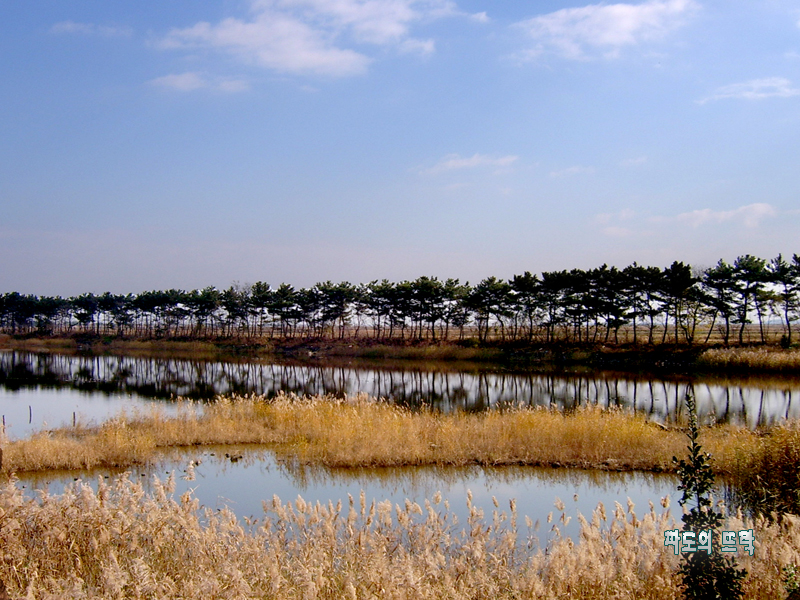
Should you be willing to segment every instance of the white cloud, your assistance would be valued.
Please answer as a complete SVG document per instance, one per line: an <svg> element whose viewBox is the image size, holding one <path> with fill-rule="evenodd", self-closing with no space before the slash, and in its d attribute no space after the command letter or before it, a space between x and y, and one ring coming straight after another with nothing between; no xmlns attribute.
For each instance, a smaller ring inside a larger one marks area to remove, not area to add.
<svg viewBox="0 0 800 600"><path fill-rule="evenodd" d="M57 34L70 34L93 35L98 35L106 37L128 37L132 35L132 29L126 27L99 25L88 23L79 23L68 20L54 24L50 29L50 33Z"/></svg>
<svg viewBox="0 0 800 600"><path fill-rule="evenodd" d="M510 155L499 157L477 154L477 153L470 157L462 157L458 154L450 154L446 156L438 163L424 172L432 174L455 170L476 168L488 166L501 167L510 167L518 160L519 156Z"/></svg>
<svg viewBox="0 0 800 600"><path fill-rule="evenodd" d="M256 20L249 22L229 18L214 26L208 23L199 23L187 29L173 30L163 42L163 47L176 48L198 46L219 49L229 52L249 62L268 68L286 72L323 74L333 76L342 76L358 74L365 71L370 59L355 51L337 48L331 45L322 34L303 23L294 19L271 13L261 13Z"/></svg>
<svg viewBox="0 0 800 600"><path fill-rule="evenodd" d="M757 227L763 219L776 216L777 212L775 208L766 203L756 203L725 211L716 211L708 209L695 210L677 215L674 219L679 222L695 228L708 223L720 223L728 221L737 221L743 223L746 227L751 228Z"/></svg>
<svg viewBox="0 0 800 600"><path fill-rule="evenodd" d="M198 47L224 51L252 64L282 72L305 73L338 77L356 75L365 72L372 59L362 52L345 47L347 43L393 46L402 52L431 53L435 48L433 40L418 40L409 35L413 23L456 14L455 5L448 0L252 0L249 19L228 18L216 24L201 22L187 28L174 29L159 43L162 48L185 48Z"/></svg>
<svg viewBox="0 0 800 600"><path fill-rule="evenodd" d="M423 55L427 55L432 54L435 50L435 41L430 39L426 40L409 39L402 42L399 47L402 52L407 53L415 53Z"/></svg>
<svg viewBox="0 0 800 600"><path fill-rule="evenodd" d="M152 79L148 83L155 86L174 90L182 92L188 92L200 89L211 89L228 93L233 93L245 91L249 89L249 85L246 81L231 79L211 80L197 72L187 72L179 74L172 74Z"/></svg>
<svg viewBox="0 0 800 600"><path fill-rule="evenodd" d="M413 22L429 18L437 18L455 14L455 4L447 0L255 0L253 6L257 9L299 9L303 19L314 22L335 30L350 29L355 37L360 41L375 44L386 44L400 41L408 36L410 26Z"/></svg>
<svg viewBox="0 0 800 600"><path fill-rule="evenodd" d="M198 73L190 72L179 74L171 74L153 79L149 83L156 86L174 89L180 91L191 91L205 87L209 84Z"/></svg>
<svg viewBox="0 0 800 600"><path fill-rule="evenodd" d="M642 165L647 162L647 156L640 156L640 157L625 159L620 162L620 166L625 167L633 167Z"/></svg>
<svg viewBox="0 0 800 600"><path fill-rule="evenodd" d="M650 0L640 4L597 4L560 10L517 23L536 41L536 46L526 54L530 58L551 50L569 59L586 59L598 53L606 57L617 57L621 48L659 39L683 24L687 15L700 7L694 0Z"/></svg>
<svg viewBox="0 0 800 600"><path fill-rule="evenodd" d="M615 213L600 213L594 216L597 224L606 225L614 221L628 221L634 218L637 214L632 210L627 208Z"/></svg>
<svg viewBox="0 0 800 600"><path fill-rule="evenodd" d="M551 172L550 175L552 177L563 177L582 174L591 174L595 172L595 168L590 166L589 167L576 165L563 169Z"/></svg>
<svg viewBox="0 0 800 600"><path fill-rule="evenodd" d="M219 91L229 93L237 93L247 91L250 89L250 85L247 81L239 79L224 79L217 82L216 87Z"/></svg>
<svg viewBox="0 0 800 600"><path fill-rule="evenodd" d="M633 235L633 231L629 228L614 226L610 226L602 229L602 232L606 235L612 237L629 237Z"/></svg>
<svg viewBox="0 0 800 600"><path fill-rule="evenodd" d="M741 83L733 84L719 88L712 96L699 101L700 104L715 100L730 98L752 100L757 100L774 97L779 97L786 98L800 95L800 89L793 87L791 81L785 78L777 77L756 79Z"/></svg>
<svg viewBox="0 0 800 600"><path fill-rule="evenodd" d="M757 229L764 220L778 216L779 211L768 203L755 203L728 210L699 209L670 216L646 216L629 209L624 209L615 213L602 213L595 215L594 220L604 234L615 237L650 235L653 225L659 225L662 231L667 224L672 231L684 231L728 223L742 226L749 229Z"/></svg>

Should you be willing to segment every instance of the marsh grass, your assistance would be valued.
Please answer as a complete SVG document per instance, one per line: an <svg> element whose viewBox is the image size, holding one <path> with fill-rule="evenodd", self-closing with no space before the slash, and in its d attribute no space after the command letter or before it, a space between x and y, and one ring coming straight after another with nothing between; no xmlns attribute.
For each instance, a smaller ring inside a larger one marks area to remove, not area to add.
<svg viewBox="0 0 800 600"><path fill-rule="evenodd" d="M559 501L553 541L543 550L534 543L530 521L517 514L514 504L486 515L467 498L469 518L461 524L438 493L421 505L408 501L402 506L385 502L366 504L364 494L345 505L309 504L301 498L285 504L276 497L266 503L263 517L241 523L232 512L203 510L190 492L175 500L173 482L154 480L154 493L146 494L141 484L123 476L109 484L99 480L96 492L87 484L76 483L55 497L42 492L37 500L26 498L12 478L0 493L0 575L13 597L54 598L343 598L499 598L672 599L678 597L676 571L679 558L664 546L663 531L676 525L668 509L656 511L652 504L643 514L617 504L609 512L600 504L592 515L578 516L581 528L578 542L558 536L558 525L570 520ZM744 554L738 558L748 570L747 599L781 598L783 568L800 561L800 521L789 516L780 524L759 520L749 523L736 516L726 524L730 529L755 528L756 550L753 557Z"/></svg>
<svg viewBox="0 0 800 600"><path fill-rule="evenodd" d="M730 474L730 480L734 487L734 495L755 512L769 515L773 513L780 515L788 512L800 515L800 424L795 422L784 426L772 428L750 445L747 452L739 453L738 460L733 462Z"/></svg>
<svg viewBox="0 0 800 600"><path fill-rule="evenodd" d="M412 345L408 344L369 344L365 345L361 344L335 345L326 351L326 355L333 356L388 360L394 359L401 360L446 361L494 361L502 359L504 354L501 349L489 347L468 347L457 344L444 342Z"/></svg>
<svg viewBox="0 0 800 600"><path fill-rule="evenodd" d="M671 457L681 451L683 443L680 431L665 431L642 418L622 411L587 407L567 414L555 410L527 409L494 410L477 413L441 413L430 410L413 410L360 395L343 400L327 397L304 399L285 395L269 402L261 398L220 398L211 404L179 403L176 415L167 416L156 408L144 413L121 414L97 426L80 425L47 431L4 445L4 472L127 466L150 462L161 448L187 446L233 444L267 444L278 454L303 464L319 464L331 467L374 467L432 465L524 465L590 467L616 469L671 470Z"/></svg>
<svg viewBox="0 0 800 600"><path fill-rule="evenodd" d="M800 371L800 349L787 350L776 347L762 347L758 348L743 348L709 349L702 352L697 359L697 366L707 368L726 370L734 370L738 369L783 372L795 372Z"/></svg>
<svg viewBox="0 0 800 600"><path fill-rule="evenodd" d="M364 495L345 506L273 501L265 503L265 514L256 521L238 519L230 510L204 511L190 491L176 501L173 482L154 479L152 493L126 475L93 488L78 482L61 494L26 498L12 476L0 493L0 575L12 597L51 598L408 598L677 599L679 557L664 545L663 530L677 527L668 510L635 513L633 503L608 511L601 504L592 515L578 515L580 534L576 542L559 534L558 527L571 519L560 502L547 548L538 548L531 522L516 514L514 506L485 515L468 500L468 521L460 523L438 493L422 504L365 503ZM685 437L680 430L665 430L633 414L587 407L569 414L546 410L512 409L473 414L414 411L362 396L345 399L280 397L268 402L260 398L222 398L209 405L182 403L176 416L153 411L121 415L102 424L49 431L5 445L3 470L30 471L53 468L82 468L154 461L162 448L199 445L261 444L294 463L337 466L553 464L621 469L671 469L671 456L685 454ZM796 494L800 427L777 427L764 434L725 426L704 429L700 441L715 456L715 468L747 481L763 481L768 473ZM740 514L728 519L725 530L755 529L755 555L739 554L737 561L748 571L744 597L761 600L783 597L783 569L800 564L800 518L787 513L779 519L744 520Z"/></svg>
<svg viewBox="0 0 800 600"><path fill-rule="evenodd" d="M113 468L151 463L164 448L240 444L263 444L282 458L301 464L314 464L332 467L386 467L432 465L524 465L659 471L673 471L672 457L684 453L686 441L680 429L668 429L646 420L643 416L620 410L586 407L567 413L555 410L516 408L470 413L442 413L427 409L413 410L360 395L343 399L328 397L300 398L283 394L272 400L256 397L219 398L213 403L178 402L177 411L168 416L156 407L145 412L123 413L98 425L78 425L40 432L28 438L4 443L3 473L61 469ZM737 426L723 425L704 429L700 441L713 454L716 472L745 474L755 468L759 457L779 455L778 450L764 448L765 439L779 445L790 444L786 450L787 472L798 465L793 436L780 436L781 427L767 437Z"/></svg>

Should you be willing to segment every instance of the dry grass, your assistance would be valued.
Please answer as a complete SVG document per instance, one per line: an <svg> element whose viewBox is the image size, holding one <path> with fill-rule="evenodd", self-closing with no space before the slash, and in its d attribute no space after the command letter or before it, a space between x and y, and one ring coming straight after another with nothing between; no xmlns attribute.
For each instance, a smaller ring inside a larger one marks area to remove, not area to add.
<svg viewBox="0 0 800 600"><path fill-rule="evenodd" d="M228 344L199 340L182 341L174 340L121 339L117 338L106 340L102 338L95 338L88 341L82 341L83 350L89 350L97 355L106 353L145 358L169 358L212 359L227 358L244 353L250 356L272 355L273 345L265 340L256 345L248 345L241 342ZM74 337L45 337L15 338L0 334L0 349L22 350L33 352L50 352L73 353L79 349L78 340Z"/></svg>
<svg viewBox="0 0 800 600"><path fill-rule="evenodd" d="M30 338L18 339L6 334L0 334L0 350L7 350L11 349L20 350L27 350L32 352L73 351L77 349L77 344L75 340L71 338L49 338L45 337L39 338Z"/></svg>
<svg viewBox="0 0 800 600"><path fill-rule="evenodd" d="M243 524L230 512L202 512L190 494L173 501L171 482L155 482L155 494L147 495L140 484L122 476L110 486L99 480L97 492L87 485L70 486L63 495L26 499L12 478L0 494L0 577L13 597L48 598L405 598L678 599L677 557L664 547L663 530L676 527L668 511L635 515L633 506L616 506L611 517L601 505L588 519L580 516L581 532L578 544L557 535L544 551L533 544L529 522L520 527L514 508L486 517L472 506L468 522L461 524L437 495L422 506L408 502L404 507L351 501L350 507L271 501L262 520ZM221 399L212 405L183 404L175 418L155 412L118 417L99 426L57 430L6 445L4 469L19 470L128 464L153 460L159 447L182 445L261 443L300 462L342 466L449 464L555 464L620 468L671 469L671 455L684 455L684 434L665 430L631 414L588 408L566 415L553 411L520 409L473 414L414 411L362 397L344 400L283 397L270 403L257 398ZM717 469L752 478L785 470L796 482L800 447L800 427L780 427L762 435L727 426L704 430L702 442L715 456ZM782 598L781 568L800 563L800 519L787 514L779 521L729 519L726 530L755 529L756 555L738 557L747 570L746 599ZM555 524L568 522L564 512Z"/></svg>
<svg viewBox="0 0 800 600"><path fill-rule="evenodd" d="M747 452L740 452L730 471L731 480L745 504L762 513L772 512L800 514L800 424L793 423L788 425L771 429L750 446Z"/></svg>
<svg viewBox="0 0 800 600"><path fill-rule="evenodd" d="M26 499L12 480L0 493L0 575L13 597L48 598L202 598L338 599L345 598L447 599L520 598L563 599L678 599L677 557L663 545L663 531L675 525L668 511L656 512L652 504L647 512L637 515L632 504L625 508L618 504L610 516L601 504L589 518L580 517L581 529L579 543L557 536L544 551L529 540L530 524L520 525L513 504L508 512L497 510L488 518L470 504L468 521L461 524L437 494L422 506L410 502L394 507L388 502L366 505L363 495L348 506L311 505L300 498L286 505L274 497L261 520L243 525L231 512L200 512L197 500L188 494L175 502L170 482L155 482L155 493L147 495L141 485L123 476L109 486L100 481L96 492L87 485L76 484L61 495ZM749 570L746 599L782 598L781 567L800 562L800 521L788 516L781 525L759 521L749 525L735 518L727 524L729 529L755 528L755 556L740 555L740 564ZM557 523L569 519L563 512Z"/></svg>
<svg viewBox="0 0 800 600"><path fill-rule="evenodd" d="M705 351L698 357L697 365L701 367L730 370L743 369L782 372L795 372L800 371L800 350L786 350L775 347L761 347L756 349L746 348L711 349Z"/></svg>
<svg viewBox="0 0 800 600"><path fill-rule="evenodd" d="M97 467L123 467L155 461L159 449L200 445L261 444L299 463L343 467L442 465L533 465L626 470L673 471L672 457L685 454L686 439L682 431L664 428L628 412L588 407L566 414L559 411L527 408L475 413L441 413L429 410L411 410L361 395L343 400L326 397L303 399L285 395L269 402L261 398L220 398L212 404L180 403L176 415L167 416L156 408L140 414L122 414L99 425L70 427L42 432L4 445L3 472L28 472L55 469L85 469ZM724 425L704 430L700 441L714 457L717 473L745 473L766 453L762 446L766 437L739 427Z"/></svg>
<svg viewBox="0 0 800 600"><path fill-rule="evenodd" d="M504 355L502 350L495 348L467 347L442 341L416 345L360 344L332 344L330 348L323 348L322 353L327 356L350 357L387 360L453 361L494 361L502 359Z"/></svg>
<svg viewBox="0 0 800 600"><path fill-rule="evenodd" d="M153 460L159 448L199 445L243 444L269 444L276 452L301 462L337 467L423 465L505 465L514 464L656 470L671 470L671 457L682 452L685 444L680 431L664 431L640 417L619 411L585 408L571 414L539 409L530 409L444 414L428 410L415 411L362 396L342 400L320 397L310 399L282 396L270 403L259 398L220 399L209 405L182 403L176 416L167 417L156 409L143 414L121 415L98 426L68 427L41 433L4 445L4 472L127 466Z"/></svg>
<svg viewBox="0 0 800 600"><path fill-rule="evenodd" d="M220 349L211 342L201 341L146 340L126 340L114 339L107 343L96 343L93 347L99 350L135 356L159 356L163 355L214 356L220 354Z"/></svg>

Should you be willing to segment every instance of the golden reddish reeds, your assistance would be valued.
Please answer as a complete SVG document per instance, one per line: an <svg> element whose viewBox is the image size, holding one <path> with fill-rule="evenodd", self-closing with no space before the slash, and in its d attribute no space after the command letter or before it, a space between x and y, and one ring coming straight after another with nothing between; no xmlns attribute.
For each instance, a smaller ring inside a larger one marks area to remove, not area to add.
<svg viewBox="0 0 800 600"><path fill-rule="evenodd" d="M521 464L656 470L671 470L671 456L683 451L684 442L679 431L663 430L641 417L618 410L583 408L567 415L556 410L514 409L476 413L441 413L430 410L412 410L361 395L343 400L326 397L303 399L285 395L269 402L261 398L221 398L212 404L182 403L173 417L156 408L144 413L122 414L97 426L64 427L5 444L4 468L5 472L126 466L151 461L159 448L199 445L267 444L277 452L302 462L334 466L464 465L469 464L496 465Z"/></svg>
<svg viewBox="0 0 800 600"><path fill-rule="evenodd" d="M62 427L5 444L3 472L126 466L152 461L159 448L200 445L263 444L302 463L341 467L423 465L528 465L594 467L627 470L672 470L672 457L683 453L686 439L679 430L664 428L630 412L589 407L566 413L554 410L524 408L467 413L442 413L430 410L413 410L360 395L342 400L329 397L301 398L284 395L270 401L257 397L220 398L209 404L180 402L176 414L168 416L156 407L146 412L119 415L97 426ZM704 430L702 443L715 457L715 468L721 472L733 472L761 441L760 435L737 426L724 425Z"/></svg>
<svg viewBox="0 0 800 600"><path fill-rule="evenodd" d="M171 482L154 481L155 493L145 494L142 485L123 476L109 485L99 480L97 492L86 484L75 484L58 496L43 494L37 499L26 499L12 479L0 493L0 575L13 597L48 598L307 598L332 599L352 598L443 599L447 598L634 599L678 599L677 557L664 543L664 530L676 527L668 510L657 512L652 504L643 515L617 504L610 516L601 504L589 518L579 516L581 528L578 543L558 535L542 550L528 537L532 525L520 526L513 502L509 511L495 510L489 519L469 501L469 520L461 524L437 494L422 506L407 501L404 506L350 499L350 506L311 504L299 497L294 503L266 502L263 519L242 523L229 511L200 511L198 501L189 493L175 501ZM730 530L755 529L755 555L739 554L740 565L747 568L746 599L782 598L781 568L800 562L800 520L789 516L780 525L759 520L751 524L734 517L726 524ZM558 524L569 519L563 512Z"/></svg>
<svg viewBox="0 0 800 600"><path fill-rule="evenodd" d="M697 365L701 367L730 370L737 369L782 372L795 372L800 370L800 350L787 350L776 347L761 347L759 348L744 348L708 349L701 353L697 360Z"/></svg>

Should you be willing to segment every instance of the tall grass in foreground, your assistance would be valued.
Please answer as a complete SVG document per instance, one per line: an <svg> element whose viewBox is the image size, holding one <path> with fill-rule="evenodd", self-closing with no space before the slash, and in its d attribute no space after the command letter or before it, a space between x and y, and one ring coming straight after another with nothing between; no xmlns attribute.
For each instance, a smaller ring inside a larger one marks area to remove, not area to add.
<svg viewBox="0 0 800 600"><path fill-rule="evenodd" d="M299 498L293 503L268 502L263 519L242 525L230 511L201 511L190 493L174 501L171 482L155 481L155 493L147 495L140 484L122 476L109 486L100 481L96 492L86 484L75 484L59 496L42 495L37 501L25 498L12 479L0 493L0 576L13 596L22 595L32 598L272 598L276 599L409 598L673 599L678 597L676 570L679 558L664 546L664 530L675 526L668 510L657 512L652 505L643 515L617 504L611 516L601 504L589 518L582 517L579 543L558 536L545 550L525 544L530 525L520 526L513 502L509 511L496 510L488 517L470 503L468 521L460 524L438 494L421 506L411 502L395 507L389 502L366 504L363 495L346 506L311 505ZM780 575L784 567L800 562L800 520L789 516L779 525L760 520L746 524L736 517L726 524L731 529L755 527L756 551L752 558L745 554L738 559L749 570L745 597L764 600L782 597ZM569 519L563 512L557 523Z"/></svg>
<svg viewBox="0 0 800 600"><path fill-rule="evenodd" d="M771 512L800 514L800 424L795 423L782 427L773 428L751 445L748 453L740 453L740 461L732 468L730 480L736 490L735 495L755 511L767 514Z"/></svg>

